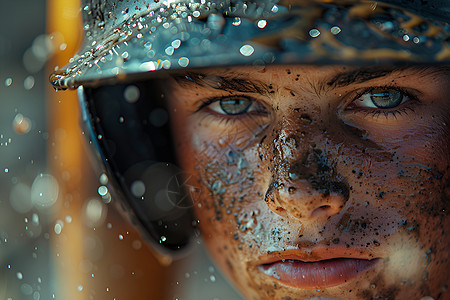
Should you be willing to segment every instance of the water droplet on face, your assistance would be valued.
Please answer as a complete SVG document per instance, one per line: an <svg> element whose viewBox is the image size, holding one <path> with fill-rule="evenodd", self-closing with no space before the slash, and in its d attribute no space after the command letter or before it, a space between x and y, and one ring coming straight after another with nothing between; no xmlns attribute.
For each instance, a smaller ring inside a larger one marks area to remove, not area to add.
<svg viewBox="0 0 450 300"><path fill-rule="evenodd" d="M83 289L83 286L82 285L79 285L78 284L77 289L80 293Z"/></svg>
<svg viewBox="0 0 450 300"><path fill-rule="evenodd" d="M129 85L131 86L126 87L124 91L124 97L126 101L130 103L134 103L139 100L140 92L139 88L133 85Z"/></svg>
<svg viewBox="0 0 450 300"><path fill-rule="evenodd" d="M124 238L122 234L119 234L119 240L123 240Z"/></svg>
<svg viewBox="0 0 450 300"><path fill-rule="evenodd" d="M320 31L317 29L312 29L309 31L309 35L314 38L319 36L320 35Z"/></svg>

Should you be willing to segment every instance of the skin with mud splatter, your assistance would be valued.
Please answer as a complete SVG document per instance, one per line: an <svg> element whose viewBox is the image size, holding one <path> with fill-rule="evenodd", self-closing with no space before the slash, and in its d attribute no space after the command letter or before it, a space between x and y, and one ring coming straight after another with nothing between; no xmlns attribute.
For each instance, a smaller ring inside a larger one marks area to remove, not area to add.
<svg viewBox="0 0 450 300"><path fill-rule="evenodd" d="M203 70L173 77L170 83L174 132L181 163L184 169L193 175L191 184L199 186L202 193L193 201L202 234L211 255L247 299L307 299L313 297L344 299L419 299L427 295L437 299L448 299L450 237L447 233L449 226L449 168L450 70L447 66L433 67L416 66L399 68L327 66L282 66L257 70L250 67ZM314 262L317 254L317 260L325 256L331 258L346 257L377 261L376 265L344 282L333 285L318 284L313 288L300 288L262 271L261 266L278 257L301 257Z"/></svg>

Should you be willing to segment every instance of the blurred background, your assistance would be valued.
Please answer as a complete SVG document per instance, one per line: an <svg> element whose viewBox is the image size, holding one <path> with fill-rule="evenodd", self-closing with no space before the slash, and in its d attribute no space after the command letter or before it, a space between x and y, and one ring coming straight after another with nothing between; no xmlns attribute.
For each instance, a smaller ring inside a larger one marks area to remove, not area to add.
<svg viewBox="0 0 450 300"><path fill-rule="evenodd" d="M138 233L124 220L110 203L109 194L101 174L96 173L95 160L90 156L85 137L79 125L80 121L75 91L55 92L48 82L48 76L56 67L65 65L82 41L80 1L76 0L33 0L11 1L2 0L0 4L0 178L0 300L19 299L118 299L241 299L229 285L208 258L200 241L188 257L164 266L158 262L151 250L141 239Z"/></svg>

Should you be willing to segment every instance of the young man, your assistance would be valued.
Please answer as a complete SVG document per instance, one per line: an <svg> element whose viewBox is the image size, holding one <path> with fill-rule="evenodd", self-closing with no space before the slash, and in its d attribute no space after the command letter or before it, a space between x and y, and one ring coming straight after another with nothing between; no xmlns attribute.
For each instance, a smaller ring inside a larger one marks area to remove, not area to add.
<svg viewBox="0 0 450 300"><path fill-rule="evenodd" d="M402 10L388 3L354 2L339 3L302 1L206 2L173 1L132 4L112 1L105 4L85 3L86 47L65 70L52 76L53 85L60 88L79 88L88 128L109 172L120 201L125 203L155 247L173 255L185 248L193 234L192 224L198 227L212 257L247 299L307 299L311 298L368 299L448 298L448 227L449 169L450 69L448 63L448 12L436 13L430 5L421 8L422 17L415 15L418 9Z"/></svg>

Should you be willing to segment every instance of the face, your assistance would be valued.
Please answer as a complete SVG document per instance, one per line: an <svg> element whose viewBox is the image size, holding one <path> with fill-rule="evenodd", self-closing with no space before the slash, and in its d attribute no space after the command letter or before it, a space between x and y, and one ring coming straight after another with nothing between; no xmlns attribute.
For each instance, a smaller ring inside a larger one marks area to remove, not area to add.
<svg viewBox="0 0 450 300"><path fill-rule="evenodd" d="M426 296L447 298L450 238L447 233L449 226L449 165L450 73L448 67L419 66L399 68L328 66L275 66L262 69L247 67L202 70L173 77L170 81L171 110L175 139L182 167L190 174L190 184L199 190L192 200L205 243L214 260L248 299L307 299L311 298L336 299L419 299Z"/></svg>

